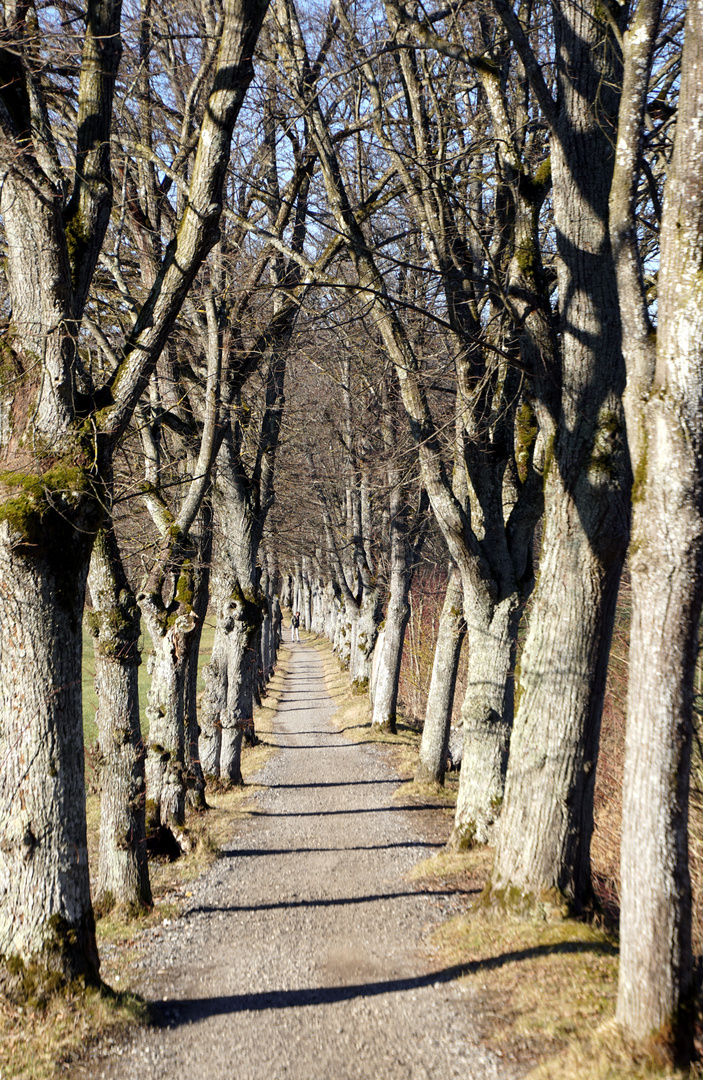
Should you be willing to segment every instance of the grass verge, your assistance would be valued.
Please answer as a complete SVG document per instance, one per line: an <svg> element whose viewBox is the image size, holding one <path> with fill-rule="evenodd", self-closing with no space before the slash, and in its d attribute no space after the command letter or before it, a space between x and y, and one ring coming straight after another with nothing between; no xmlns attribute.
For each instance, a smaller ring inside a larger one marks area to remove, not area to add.
<svg viewBox="0 0 703 1080"><path fill-rule="evenodd" d="M91 989L54 996L44 1009L15 1006L0 996L0 1077L4 1080L42 1080L52 1077L74 1057L78 1047L84 1053L99 1040L121 1040L134 1026L147 1022L147 1007L137 997L128 993L114 994L104 991Z"/></svg>

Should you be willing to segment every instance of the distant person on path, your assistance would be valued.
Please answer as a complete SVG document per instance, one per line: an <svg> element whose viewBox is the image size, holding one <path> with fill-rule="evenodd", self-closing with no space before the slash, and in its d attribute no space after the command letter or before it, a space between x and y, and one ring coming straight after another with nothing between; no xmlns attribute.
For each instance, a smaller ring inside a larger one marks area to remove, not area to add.
<svg viewBox="0 0 703 1080"><path fill-rule="evenodd" d="M296 641L300 641L299 633L300 619L300 612L298 611L291 617L291 642Z"/></svg>

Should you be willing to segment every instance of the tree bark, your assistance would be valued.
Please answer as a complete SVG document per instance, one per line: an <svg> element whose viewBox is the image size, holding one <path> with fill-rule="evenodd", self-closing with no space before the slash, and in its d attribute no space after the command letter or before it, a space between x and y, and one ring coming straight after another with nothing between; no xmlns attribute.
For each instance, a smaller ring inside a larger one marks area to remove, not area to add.
<svg viewBox="0 0 703 1080"><path fill-rule="evenodd" d="M192 607L196 622L194 629L188 640L184 677L184 702L186 805L195 810L203 810L207 808L205 796L205 779L202 763L200 759L197 690L201 639L210 597L210 572L213 543L213 513L209 496L201 507L196 521L189 534L193 545L194 557L193 572L193 594Z"/></svg>
<svg viewBox="0 0 703 1080"><path fill-rule="evenodd" d="M469 668L467 690L461 711L464 740L454 829L449 842L449 847L460 848L469 847L476 843L486 844L492 840L494 825L500 816L511 737L513 717L513 678L518 625L520 616L520 597L516 590L493 607L487 620L480 605L476 605L466 618L466 597L464 601L465 620L468 627Z"/></svg>
<svg viewBox="0 0 703 1080"><path fill-rule="evenodd" d="M146 815L148 836L156 834L160 827L168 828L178 837L185 825L186 780L185 773L185 698L186 664L189 642L198 620L192 610L190 598L170 614L162 610L151 595L141 594L138 599L153 648L146 663L151 679L146 714L149 724L147 759L146 763L147 797ZM183 571L178 584L188 573Z"/></svg>
<svg viewBox="0 0 703 1080"><path fill-rule="evenodd" d="M463 594L460 575L456 566L452 564L440 619L417 768L415 774L415 782L444 784L451 723L457 675L461 650L466 633L466 623L463 611Z"/></svg>
<svg viewBox="0 0 703 1080"><path fill-rule="evenodd" d="M703 306L703 187L701 180L703 165L703 4L698 0L688 5L673 155L666 183L661 235L656 352L653 347L636 245L635 208L637 167L659 4L641 3L625 43L626 74L618 142L618 164L612 202L620 295L627 335L628 392L626 406L635 477L630 563L633 595L621 854L621 950L616 1018L628 1035L678 1066L688 1064L693 1054L695 988L691 942L691 888L688 854L688 808L694 674L703 591Z"/></svg>
<svg viewBox="0 0 703 1080"><path fill-rule="evenodd" d="M81 697L82 619L90 543L87 535L76 534L56 513L57 521L41 523L53 541L48 547L35 543L24 549L22 536L6 518L0 526L0 634L0 701L2 705L2 752L0 756L0 787L3 803L0 818L0 955L27 964L32 961L47 972L97 983L99 966L88 876ZM21 975L14 974L5 985L12 993L21 990Z"/></svg>
<svg viewBox="0 0 703 1080"><path fill-rule="evenodd" d="M206 690L203 705L203 734L206 742L200 751L207 771L219 764L219 778L235 784L242 784L241 755L244 728L253 726L253 706L258 660L256 642L263 616L262 599L258 580L257 559L263 523L261 514L251 500L248 485L238 464L231 440L227 438L220 451L216 480L216 495L220 542L216 552L216 576L215 595L217 619L212 661L205 672Z"/></svg>
<svg viewBox="0 0 703 1080"><path fill-rule="evenodd" d="M94 902L104 910L116 905L129 910L138 910L152 903L148 869L145 824L145 747L141 732L138 686L140 619L135 596L127 580L113 528L109 523L100 529L93 549L88 580L93 606L88 616L90 629L95 641L95 683L99 701L97 716L100 762L101 817L98 876L94 891Z"/></svg>
<svg viewBox="0 0 703 1080"><path fill-rule="evenodd" d="M404 640L410 613L408 598L411 582L404 564L400 572L392 573L390 593L383 632L378 638L376 649L380 651L374 683L372 724L386 727L395 733L399 680Z"/></svg>

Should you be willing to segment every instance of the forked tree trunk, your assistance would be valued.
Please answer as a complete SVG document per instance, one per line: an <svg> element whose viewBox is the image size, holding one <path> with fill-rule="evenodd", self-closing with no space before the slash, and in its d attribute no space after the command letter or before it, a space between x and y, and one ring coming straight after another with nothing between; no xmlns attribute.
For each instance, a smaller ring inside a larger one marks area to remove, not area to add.
<svg viewBox="0 0 703 1080"><path fill-rule="evenodd" d="M444 784L454 697L461 650L466 633L466 622L464 616L461 577L457 567L452 565L440 619L418 762L414 778L416 783L431 783Z"/></svg>
<svg viewBox="0 0 703 1080"><path fill-rule="evenodd" d="M628 535L630 475L621 402L624 380L617 288L608 233L608 199L612 173L618 73L614 63L607 25L595 0L577 5L569 0L555 11L556 49L560 97L552 148L552 165L562 337L562 396L557 435L548 450L545 472L545 520L539 578L520 665L519 698L492 882L497 896L521 894L527 903L544 895L564 897L579 911L591 897L590 846L593 824L593 793L601 714L616 598Z"/></svg>
<svg viewBox="0 0 703 1080"><path fill-rule="evenodd" d="M108 524L98 534L92 555L88 580L93 607L88 619L95 646L95 683L99 704L96 718L101 761L100 778L100 837L97 881L94 888L94 901L103 909L116 905L134 910L151 905L145 826L145 745L141 734L138 686L140 618L135 596L127 580L113 528Z"/></svg>
<svg viewBox="0 0 703 1080"><path fill-rule="evenodd" d="M252 52L268 4L225 2L214 87L203 120L185 212L155 288L137 318L128 342L122 342L119 374L102 388L110 405L91 411L92 387L85 393L85 374L76 352L85 302L111 213L109 150L113 87L121 50L119 3L88 3L77 104L76 141L66 152L74 163L72 200L63 204L64 175L55 182L49 112L32 53L14 52L9 81L4 81L1 202L13 328L26 353L3 381L3 417L11 409L14 419L0 430L3 490L0 511L0 698L0 788L5 805L0 817L0 952L3 976L27 961L68 978L99 979L87 862L81 688L82 617L91 545L100 523L113 450L128 423L198 269L216 239L232 131L253 73ZM27 13L17 9L19 23Z"/></svg>

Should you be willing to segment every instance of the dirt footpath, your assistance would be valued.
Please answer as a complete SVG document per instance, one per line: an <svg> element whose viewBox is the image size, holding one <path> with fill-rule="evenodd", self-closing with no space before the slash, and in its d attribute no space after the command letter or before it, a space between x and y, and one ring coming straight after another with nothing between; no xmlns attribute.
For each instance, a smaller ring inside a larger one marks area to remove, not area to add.
<svg viewBox="0 0 703 1080"><path fill-rule="evenodd" d="M448 1077L505 1080L519 1075L479 1045L472 1033L472 998L448 969L433 965L426 946L429 933L452 905L442 894L417 893L404 877L412 866L435 849L415 832L412 812L391 799L398 782L376 748L346 740L328 721L334 707L325 689L319 654L301 643L295 646L276 725L275 739L281 749L256 778L265 790L257 797L261 813L243 825L229 850L196 885L184 915L163 928L130 980L132 987L157 1004L159 1026L139 1034L130 1046L100 1052L74 1076L151 1079L187 1075L217 1080L391 1080Z"/></svg>

